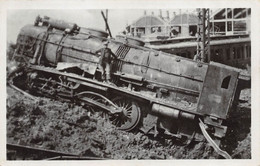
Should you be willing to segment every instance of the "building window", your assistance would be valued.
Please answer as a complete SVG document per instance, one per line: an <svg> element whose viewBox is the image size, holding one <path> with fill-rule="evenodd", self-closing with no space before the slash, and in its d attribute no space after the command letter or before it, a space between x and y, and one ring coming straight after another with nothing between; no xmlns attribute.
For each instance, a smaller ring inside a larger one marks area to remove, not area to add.
<svg viewBox="0 0 260 166"><path fill-rule="evenodd" d="M232 9L231 8L227 8L227 18L232 18Z"/></svg>
<svg viewBox="0 0 260 166"><path fill-rule="evenodd" d="M221 62L223 62L223 58L224 54L223 56L224 52L223 54L224 50L223 49L219 49L219 62L223 63Z"/></svg>
<svg viewBox="0 0 260 166"><path fill-rule="evenodd" d="M235 8L234 11L234 18L238 19L239 18L246 18L246 10L248 9L244 8Z"/></svg>
<svg viewBox="0 0 260 166"><path fill-rule="evenodd" d="M145 35L145 28L137 28L137 36L140 37L144 35Z"/></svg>
<svg viewBox="0 0 260 166"><path fill-rule="evenodd" d="M230 60L230 48L227 48L226 51L226 59L229 60Z"/></svg>
<svg viewBox="0 0 260 166"><path fill-rule="evenodd" d="M193 25L189 26L189 32L191 36L195 36L197 32L197 26L196 25Z"/></svg>
<svg viewBox="0 0 260 166"><path fill-rule="evenodd" d="M222 49L217 49L214 51L214 55L212 56L212 60L216 62L222 62L222 59L223 53Z"/></svg>
<svg viewBox="0 0 260 166"><path fill-rule="evenodd" d="M158 28L157 32L161 32L161 27L158 27Z"/></svg>
<svg viewBox="0 0 260 166"><path fill-rule="evenodd" d="M251 57L251 46L249 46L249 57Z"/></svg>
<svg viewBox="0 0 260 166"><path fill-rule="evenodd" d="M226 89L228 89L231 78L231 76L228 76L224 78L221 85L221 88Z"/></svg>
<svg viewBox="0 0 260 166"><path fill-rule="evenodd" d="M161 32L162 31L161 27L152 27L151 30L152 33Z"/></svg>
<svg viewBox="0 0 260 166"><path fill-rule="evenodd" d="M248 59L249 55L249 51L248 46L244 47L246 48L246 56Z"/></svg>
<svg viewBox="0 0 260 166"><path fill-rule="evenodd" d="M210 51L210 60L208 61L214 61L214 50L212 48Z"/></svg>
<svg viewBox="0 0 260 166"><path fill-rule="evenodd" d="M237 47L237 59L238 59L242 58L240 56L241 51L240 53L241 50L240 47Z"/></svg>
<svg viewBox="0 0 260 166"><path fill-rule="evenodd" d="M222 10L217 13L214 17L214 21L215 20L225 19L225 13L226 11L224 7Z"/></svg>
<svg viewBox="0 0 260 166"><path fill-rule="evenodd" d="M234 31L246 31L247 29L247 24L245 20L237 20L239 21L234 21Z"/></svg>
<svg viewBox="0 0 260 166"><path fill-rule="evenodd" d="M156 27L152 27L151 29L151 33L157 32L156 31Z"/></svg>
<svg viewBox="0 0 260 166"><path fill-rule="evenodd" d="M236 50L233 46L232 51L233 59L236 59Z"/></svg>
<svg viewBox="0 0 260 166"><path fill-rule="evenodd" d="M242 59L245 59L244 46L242 46L241 49L241 55Z"/></svg>
<svg viewBox="0 0 260 166"><path fill-rule="evenodd" d="M251 57L251 46L246 46L246 57Z"/></svg>

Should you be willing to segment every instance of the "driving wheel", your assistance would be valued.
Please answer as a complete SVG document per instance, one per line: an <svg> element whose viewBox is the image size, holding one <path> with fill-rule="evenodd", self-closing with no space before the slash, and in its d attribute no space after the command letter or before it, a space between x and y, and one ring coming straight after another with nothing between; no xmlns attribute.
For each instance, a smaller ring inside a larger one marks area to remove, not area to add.
<svg viewBox="0 0 260 166"><path fill-rule="evenodd" d="M115 126L120 130L129 131L135 128L138 124L140 120L141 116L140 108L137 102L134 101L130 99L122 98L115 98L113 101L113 103L119 107L122 111L120 113L112 115L110 118L110 119Z"/></svg>

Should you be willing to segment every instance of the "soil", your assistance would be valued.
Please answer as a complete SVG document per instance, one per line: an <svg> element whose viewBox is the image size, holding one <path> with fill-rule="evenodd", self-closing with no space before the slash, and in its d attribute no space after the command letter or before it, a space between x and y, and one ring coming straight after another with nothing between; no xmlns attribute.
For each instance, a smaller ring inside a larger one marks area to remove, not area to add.
<svg viewBox="0 0 260 166"><path fill-rule="evenodd" d="M83 156L91 156L102 157L112 159L197 159L220 158L208 144L204 142L191 144L188 146L182 146L170 139L159 139L151 137L138 131L130 132L126 132L118 130L112 125L97 113L92 114L80 106L53 100L41 97L34 100L7 86L7 142L10 143L18 144L76 154ZM236 112L232 115L234 118L229 120L227 125L229 125L227 136L223 142L221 148L229 153L234 158L246 159L251 158L251 135L250 133L251 119L250 113L251 109L251 99L250 88L242 91L239 105Z"/></svg>

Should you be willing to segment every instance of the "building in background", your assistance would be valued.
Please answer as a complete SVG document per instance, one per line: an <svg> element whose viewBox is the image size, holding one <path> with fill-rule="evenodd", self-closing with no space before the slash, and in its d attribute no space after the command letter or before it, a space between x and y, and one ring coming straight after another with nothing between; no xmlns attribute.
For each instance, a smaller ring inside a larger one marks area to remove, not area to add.
<svg viewBox="0 0 260 166"><path fill-rule="evenodd" d="M169 11L166 11L166 17L162 17L162 13L161 9L158 16L156 16L153 11L149 16L145 11L143 16L139 18L127 27L128 34L132 36L146 39L159 38L163 38L188 37L192 37L196 36L197 31L198 17L196 14L195 10L191 12L183 12L179 9L179 14L176 15L175 11L170 19ZM210 31L212 36L221 35L229 35L250 34L251 25L251 8L222 8L220 9L212 9L210 15L210 21L211 29Z"/></svg>
<svg viewBox="0 0 260 166"><path fill-rule="evenodd" d="M180 37L187 36L195 36L195 35L197 31L198 18L195 14L185 13L184 14L180 14L175 16L174 18L170 20L168 24L170 31L170 35L173 36L182 36Z"/></svg>
<svg viewBox="0 0 260 166"><path fill-rule="evenodd" d="M210 28L209 53L205 60L207 62L213 61L231 66L250 70L251 62L251 34L250 36L251 28L251 8L223 8L221 9L215 9L210 11ZM158 36L155 38L145 38L142 36L141 40L144 40L145 46L154 49L194 60L194 56L197 55L198 42L197 35L197 25L199 20L197 15L193 12L194 13L183 13L175 16L167 22L166 30L168 29L172 33L166 37L162 38Z"/></svg>
<svg viewBox="0 0 260 166"><path fill-rule="evenodd" d="M249 8L224 8L216 10L211 14L210 18L211 26L211 30L212 34L217 35L226 35L245 34L250 34L251 30L251 9Z"/></svg>
<svg viewBox="0 0 260 166"><path fill-rule="evenodd" d="M145 11L143 16L139 18L131 24L128 28L129 29L132 36L139 37L148 36L152 34L163 35L161 34L165 35L166 30L167 26L167 22L166 19L168 18L163 18L161 14L159 16L154 15L153 11L151 14L152 15L147 15ZM161 9L160 12L161 13Z"/></svg>

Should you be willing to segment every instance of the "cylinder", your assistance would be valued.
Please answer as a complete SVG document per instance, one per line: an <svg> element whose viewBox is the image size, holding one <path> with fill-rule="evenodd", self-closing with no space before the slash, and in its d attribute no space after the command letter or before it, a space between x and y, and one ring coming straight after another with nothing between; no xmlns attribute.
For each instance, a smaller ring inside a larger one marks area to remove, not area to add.
<svg viewBox="0 0 260 166"><path fill-rule="evenodd" d="M158 104L153 104L152 107L151 111L156 114L159 115L169 117L176 119L178 119L180 111L169 107Z"/></svg>
<svg viewBox="0 0 260 166"><path fill-rule="evenodd" d="M194 116L196 115L185 112L180 111L170 107L165 106L158 104L153 104L152 107L151 111L156 114L162 116L164 116L176 119L180 118L193 120L196 117Z"/></svg>
<svg viewBox="0 0 260 166"><path fill-rule="evenodd" d="M195 115L193 114L188 113L184 112L181 112L180 115L180 117L185 119L189 119L193 120L195 117Z"/></svg>

